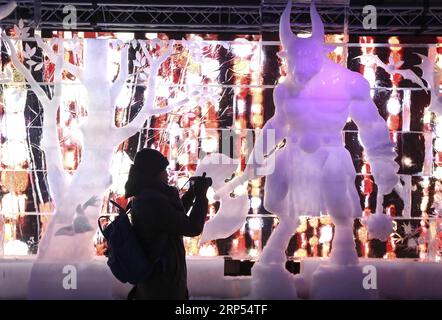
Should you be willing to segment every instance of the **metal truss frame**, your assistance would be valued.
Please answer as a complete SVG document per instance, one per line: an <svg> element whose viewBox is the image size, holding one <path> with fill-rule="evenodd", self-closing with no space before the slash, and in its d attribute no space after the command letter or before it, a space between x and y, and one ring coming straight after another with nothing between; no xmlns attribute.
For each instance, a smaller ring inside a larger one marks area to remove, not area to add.
<svg viewBox="0 0 442 320"><path fill-rule="evenodd" d="M66 30L63 21L67 14L63 9L68 5L74 6L77 14L77 30L88 31L165 32L183 32L190 33L194 32L215 33L219 32L242 33L248 33L277 32L279 17L284 7L284 3L263 2L256 5L232 5L224 6L216 4L200 5L175 5L165 4L161 5L121 3L120 4L101 2L73 2L34 0L17 0L18 7L12 15L1 22L2 26L17 23L18 18L23 18L36 27L43 30ZM425 8L421 6L377 6L377 30L365 30L362 23L364 18L363 6L351 6L342 2L336 4L324 3L317 6L323 20L327 33L344 33L362 35L368 34L379 35L414 35L418 34L427 35L442 35L442 6ZM291 17L293 29L301 32L310 30L309 7L308 3L294 3ZM0 0L0 4L8 1Z"/></svg>

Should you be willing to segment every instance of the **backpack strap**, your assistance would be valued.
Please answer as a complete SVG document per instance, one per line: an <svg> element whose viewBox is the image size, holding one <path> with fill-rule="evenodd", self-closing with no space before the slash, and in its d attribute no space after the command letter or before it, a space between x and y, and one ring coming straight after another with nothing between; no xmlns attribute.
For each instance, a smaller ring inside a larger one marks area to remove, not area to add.
<svg viewBox="0 0 442 320"><path fill-rule="evenodd" d="M169 241L169 237L167 233L165 233L165 239L162 250L160 250L161 254L153 261L153 266L157 264L157 263L161 261L163 273L164 272L166 267L167 261L165 253L166 248ZM128 203L126 210L122 207L116 202L112 200L109 200L114 206L118 208L119 212L119 216L123 215L124 214L128 214L131 210L133 205L132 201ZM108 216L103 215L98 218L98 227L100 231L103 235L104 237L103 229L101 225L100 220L103 218L107 218L108 220Z"/></svg>
<svg viewBox="0 0 442 320"><path fill-rule="evenodd" d="M103 236L104 237L105 237L104 234L102 226L100 220L103 218L109 219L108 216L103 215L101 216L97 219L98 225L98 227L100 231Z"/></svg>
<svg viewBox="0 0 442 320"><path fill-rule="evenodd" d="M127 210L122 207L116 202L110 199L109 202L113 204L119 211L119 215L126 214L127 212Z"/></svg>
<svg viewBox="0 0 442 320"><path fill-rule="evenodd" d="M116 202L112 200L108 200L116 207L118 207L117 208L119 212L119 216L125 214L127 214L128 211L121 206ZM103 236L106 238L104 234L102 226L100 220L103 218L109 219L109 217L104 215L100 216L99 216L97 220L98 226L99 229ZM131 201L128 205L128 207L131 207Z"/></svg>

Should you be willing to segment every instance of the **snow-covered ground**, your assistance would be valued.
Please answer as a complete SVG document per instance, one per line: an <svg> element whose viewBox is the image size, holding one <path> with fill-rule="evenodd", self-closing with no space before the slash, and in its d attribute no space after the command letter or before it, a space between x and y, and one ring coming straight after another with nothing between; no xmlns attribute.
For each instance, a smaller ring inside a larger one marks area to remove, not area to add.
<svg viewBox="0 0 442 320"><path fill-rule="evenodd" d="M9 257L0 259L0 299L25 299L39 295L43 298L70 299L125 299L132 285L121 283L112 276L103 258L97 257L93 262L72 264L77 268L77 288L73 290L63 290L63 280L68 273L63 273L62 263L42 266L49 276L45 279L34 280L34 286L38 292L29 292L28 287L32 265L34 261L34 257ZM442 264L433 262L425 262L408 259L400 259L393 261L378 259L361 259L360 263L362 270L365 265L374 266L369 268L372 273L374 269L377 289L369 292L372 297L383 299L442 299ZM246 299L250 292L251 284L251 276L240 276L236 277L224 276L224 257L187 257L189 291L192 299ZM299 297L305 299L317 297L335 298L345 296L346 281L353 282L350 270L338 270L335 277L331 276L323 283L317 284L312 292L313 275L320 264L327 261L322 259L308 258L301 261L301 274L295 277ZM56 286L62 289L53 291ZM343 279L339 278L339 274L344 275Z"/></svg>
<svg viewBox="0 0 442 320"><path fill-rule="evenodd" d="M39 292L29 292L28 288L34 257L7 257L0 260L0 299L24 299L36 297L62 299L74 298L79 299L125 299L132 286L128 284L123 284L113 277L106 263L106 259L98 256L94 261L87 263L56 263L40 267L47 271L48 277L44 279L35 279L34 286ZM250 277L224 277L224 257L187 257L189 293L193 299L203 298L236 299L247 296L250 290ZM67 265L74 265L77 270L77 288L69 290L63 289L63 280L68 274L70 268L64 269ZM54 287L59 289L54 291Z"/></svg>
<svg viewBox="0 0 442 320"><path fill-rule="evenodd" d="M364 277L370 275L376 279L376 285L377 289L372 292L380 299L442 299L442 263L435 262L419 261L415 259L398 259L394 260L376 259L360 259L360 265L364 271L364 266L368 266L362 276ZM333 299L333 296L346 295L341 292L346 284L337 282L335 286L332 277L330 283L324 283L318 292L311 292L313 274L321 263L327 261L319 258L308 258L301 261L301 271L303 282L303 288L298 289L298 295L304 298L310 298L315 295L323 296L325 292L329 292L328 297Z"/></svg>

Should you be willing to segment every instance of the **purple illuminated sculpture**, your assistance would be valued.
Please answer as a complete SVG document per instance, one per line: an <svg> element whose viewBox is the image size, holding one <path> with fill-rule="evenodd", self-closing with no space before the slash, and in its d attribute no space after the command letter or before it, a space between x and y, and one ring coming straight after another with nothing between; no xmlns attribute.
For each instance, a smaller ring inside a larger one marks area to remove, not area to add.
<svg viewBox="0 0 442 320"><path fill-rule="evenodd" d="M356 172L350 154L344 147L342 130L349 117L356 123L380 194L389 194L398 182L396 157L387 126L370 97L370 86L361 74L353 72L330 60L325 55L334 49L324 44L324 26L313 3L310 8L312 35L308 38L300 38L293 34L290 24L291 1L289 1L280 19L280 39L284 50L281 54L286 60L288 68L287 78L274 89L275 114L266 124L257 140L244 174L225 184L217 190L216 196L222 202L227 201L232 190L240 184L260 176L266 176L264 203L265 209L278 215L279 223L266 245L258 263L252 269L252 297L262 299L297 298L296 283L302 284L302 279L294 278L285 268L286 257L285 249L297 226L299 215L317 216L321 214L330 214L336 228L330 260L315 272L311 290L313 298L328 297L326 292L332 285L348 282L348 287L343 294L356 298L360 295L363 275L359 264L353 236L353 220L363 214L355 185ZM203 240L214 239L207 231L215 234L222 229L227 234L237 230L226 230L221 217L217 217L207 223ZM278 147L285 138L285 145L282 149ZM244 219L244 214L240 213L238 219ZM232 213L220 212L216 216Z"/></svg>

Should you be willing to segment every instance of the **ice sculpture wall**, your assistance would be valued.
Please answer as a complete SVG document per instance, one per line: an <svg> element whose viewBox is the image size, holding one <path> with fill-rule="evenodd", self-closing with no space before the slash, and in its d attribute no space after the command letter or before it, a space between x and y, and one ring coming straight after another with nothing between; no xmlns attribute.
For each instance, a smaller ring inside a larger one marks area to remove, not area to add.
<svg viewBox="0 0 442 320"><path fill-rule="evenodd" d="M258 262L252 269L252 298L296 298L295 279L285 269L286 256L285 249L301 214L313 216L323 213L329 214L336 226L330 262L320 266L313 276L311 286L314 298L325 298L332 297L373 298L376 293L367 291L362 286L363 273L358 261L353 238L353 218L363 215L354 184L356 172L340 135L349 116L357 126L364 150L377 186L377 211L365 221L370 237L386 241L392 233L391 218L383 213L383 196L392 193L393 189L407 202L405 194L410 191L408 184L399 184L397 157L388 125L384 122L372 100L369 83L358 74L350 72L325 58L327 48L323 46L324 31L322 23L313 3L310 9L313 30L310 39L299 38L292 33L290 25L291 2L289 1L280 21L280 39L284 49L282 55L287 61L287 77L274 89L275 114L265 125L250 157L243 175L217 189L216 197L221 201L233 201L228 197L235 187L260 175L266 176L266 191L264 197L264 208L278 215L279 225L273 233ZM419 85L421 89L428 91L426 86L434 87L433 66L426 57L422 57L426 84L410 69L399 69L403 63L391 55L387 66L377 56L365 55L392 76L397 74ZM224 222L219 215L209 223L203 238L210 239L222 230L234 224ZM437 111L439 96L439 79L436 92L432 92L433 103L432 108ZM276 139L270 142L265 137L274 132ZM342 286L336 293L331 293L330 288ZM284 148L280 150L279 145L284 139ZM241 220L241 213L237 211L237 217ZM396 90L394 86L392 95L396 95Z"/></svg>
<svg viewBox="0 0 442 320"><path fill-rule="evenodd" d="M176 84L211 84L203 89L208 94L198 103L205 106L199 111L186 113L181 119L173 115L153 120L152 125L165 128L152 135L150 130L144 130L142 135L119 147L113 162L111 197L119 197L127 166L137 147L151 144L171 154L180 168L186 167L186 175L194 173L189 162L195 163L199 148L209 151L217 150L220 130L195 130L193 124L205 115L199 128L227 128L231 125L241 130L260 127L272 112L272 93L274 85L286 74L282 61L274 54L279 50L277 45L258 36L237 37L232 41L211 42L220 38L213 35L204 39L188 35L186 44L193 57L188 64L189 68L186 74L173 81L159 77L159 105L167 101ZM374 88L372 94L382 116L387 120L399 152L402 178L407 180L408 196L406 208L402 211L402 201L395 196L386 197L385 204L386 210L403 218L415 220L396 220L396 232L386 243L378 245L366 239L366 227L358 225L356 231L359 255L376 255L380 258L384 253L390 256L423 256L427 254L430 242L435 243L437 232L436 221L431 220L431 227L424 221L430 221L421 214L432 214L439 203L438 178L439 171L432 172L433 159L422 150L432 150L432 130L437 133L438 128L425 110L427 102L416 86L383 72L379 66L371 64L363 67L355 57L369 53L377 54L386 64L390 55L402 53L405 64L399 69L408 69L421 62L411 52L418 52L427 57L428 51L419 47L394 48L387 43L377 44L372 47L349 47L349 57L342 53L345 46L340 46L331 53L336 61L347 62L349 69L363 73ZM33 153L26 166L18 168L6 166L1 179L15 175L18 181L23 181L22 174L29 173L29 182L21 184L27 188L17 194L22 200L13 199L17 206L12 207L8 205L11 193L7 183L3 183L2 212L7 215L5 227L6 240L16 238L28 243L33 251L42 227L46 227L47 213L52 211L51 204L44 187L44 164L39 158L39 125L32 114L40 112L34 95L28 94L26 118L30 127L26 133ZM59 136L62 141L62 158L65 169L74 170L81 156L81 150L76 143L78 139L77 119L83 121L84 112L82 108L84 95L75 90L77 84L66 81L62 96L64 108L60 111ZM302 218L296 237L292 238L290 256L321 255L327 256L331 238L329 234L330 222L326 219L315 217L309 220ZM239 254L244 258L256 257L277 219L270 215L249 217L250 222L235 233L235 241L227 240L229 249L218 251L227 254ZM358 174L357 185L363 206L368 210L375 211L376 189L365 158L361 151L355 127L349 122L344 130L345 140ZM139 96L132 95L135 101L128 109L124 97L131 97L131 91L123 87L123 93L117 99L116 124L125 123L127 116L137 112ZM262 206L262 193L263 179L256 179L249 185L250 213L266 213ZM164 64L159 73L169 75L172 69L185 69L187 51L181 52L176 44L178 54L173 57L173 65ZM69 39L64 46L71 62L82 64L72 52ZM199 250L195 239L187 240L189 253L198 254ZM52 64L46 63L36 73L50 74ZM12 155L12 149L3 144L3 155ZM111 59L118 61L119 50L111 50ZM35 213L39 214L43 224L35 227ZM183 150L180 143L185 141L187 155L179 154L178 150ZM216 254L211 245L204 249L209 254ZM339 42L339 37L327 38L329 42ZM357 42L369 41L362 37L351 40ZM187 179L179 173L174 181ZM422 170L421 156L425 153L425 164ZM19 220L17 213L30 214ZM62 79L69 80L71 75L65 72ZM104 206L102 210L106 212L113 208ZM14 74L15 82L23 81ZM384 41L373 37L372 42ZM387 248L387 252L383 251L379 247ZM30 225L34 226L32 230L28 231ZM218 67L225 68L221 73ZM118 62L115 68L118 74ZM29 235L36 237L30 240Z"/></svg>

